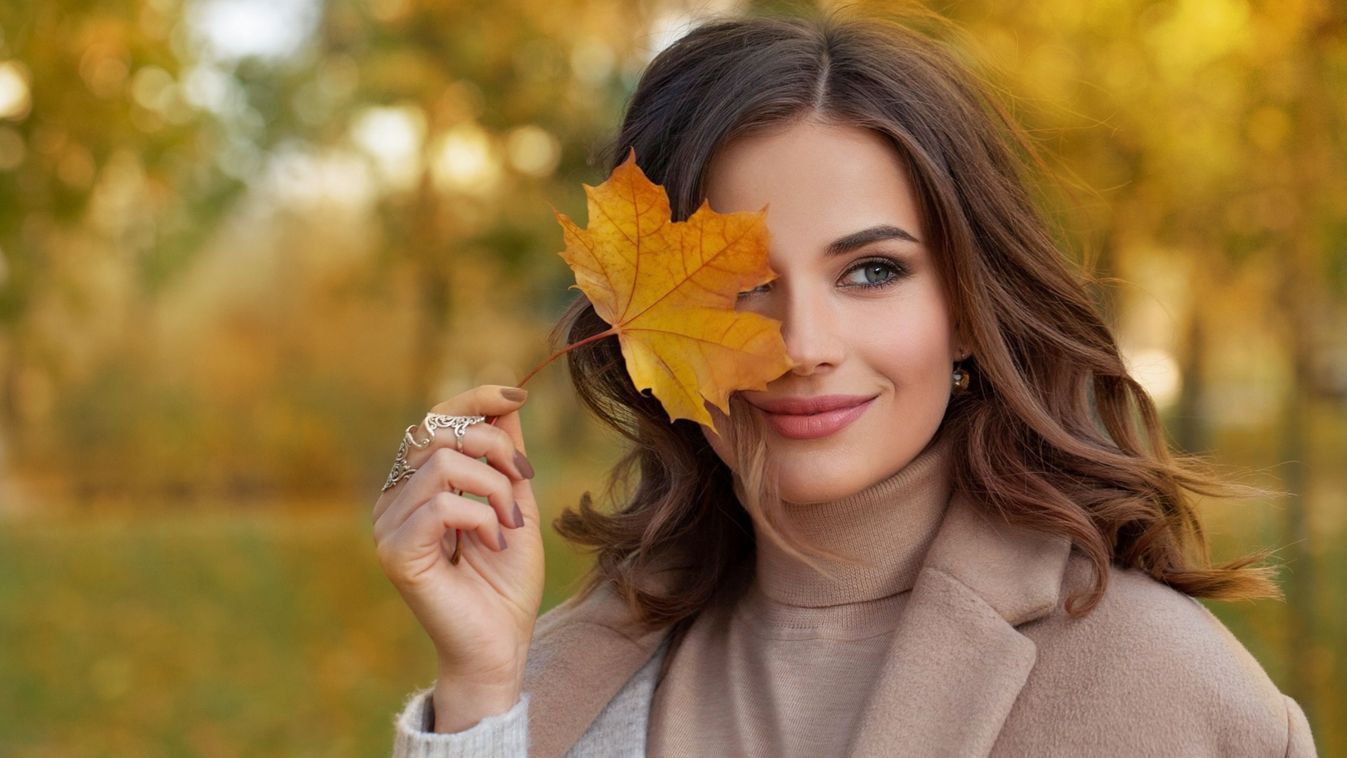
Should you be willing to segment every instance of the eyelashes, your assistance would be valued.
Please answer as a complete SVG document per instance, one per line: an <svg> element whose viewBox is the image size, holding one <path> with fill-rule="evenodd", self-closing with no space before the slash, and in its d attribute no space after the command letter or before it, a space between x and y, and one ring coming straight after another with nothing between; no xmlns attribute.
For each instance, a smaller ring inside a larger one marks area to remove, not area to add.
<svg viewBox="0 0 1347 758"><path fill-rule="evenodd" d="M908 272L905 266L896 260L886 257L877 257L860 261L846 271L848 275L857 270L863 271L873 266L886 268L892 273L890 277L879 282L869 282L853 285L866 289L879 289L892 285L906 276Z"/></svg>
<svg viewBox="0 0 1347 758"><path fill-rule="evenodd" d="M844 279L857 271L862 271L874 267L879 267L889 271L890 275L881 281L875 282L867 281L845 285L849 288L857 288L865 290L878 290L891 286L909 275L909 271L906 266L897 260L889 257L872 257L857 262L846 270L844 274ZM741 299L749 295L761 293L770 283L738 294Z"/></svg>

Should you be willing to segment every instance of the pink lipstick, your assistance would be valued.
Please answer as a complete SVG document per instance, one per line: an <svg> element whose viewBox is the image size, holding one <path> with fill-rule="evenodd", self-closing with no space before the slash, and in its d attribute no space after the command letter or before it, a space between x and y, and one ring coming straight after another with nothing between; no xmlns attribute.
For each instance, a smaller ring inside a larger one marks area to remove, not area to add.
<svg viewBox="0 0 1347 758"><path fill-rule="evenodd" d="M750 403L761 409L766 420L779 435L792 439L813 439L828 436L842 429L863 415L875 397L837 395L828 396L751 400Z"/></svg>

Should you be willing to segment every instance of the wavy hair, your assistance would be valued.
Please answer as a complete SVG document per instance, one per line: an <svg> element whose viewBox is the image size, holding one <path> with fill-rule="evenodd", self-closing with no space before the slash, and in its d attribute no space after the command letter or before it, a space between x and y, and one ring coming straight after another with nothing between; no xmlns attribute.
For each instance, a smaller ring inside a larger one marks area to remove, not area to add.
<svg viewBox="0 0 1347 758"><path fill-rule="evenodd" d="M870 129L885 137L908 168L949 302L966 328L972 351L970 391L953 396L938 433L953 435L953 486L1007 522L1066 537L1092 563L1094 583L1065 604L1072 617L1089 613L1107 589L1109 564L1138 570L1190 596L1226 600L1281 596L1272 566L1251 566L1274 552L1268 549L1213 567L1192 495L1262 495L1264 490L1223 481L1202 458L1170 451L1153 401L1126 369L1113 336L1088 293L1094 282L1065 256L1028 191L1043 164L1027 136L938 38L884 16L851 17L837 12L788 17L714 18L702 22L656 56L641 76L616 136L603 148L602 161L612 170L632 147L646 176L667 189L674 221L687 219L703 200L706 170L718 147L732 139L806 118ZM597 553L580 595L610 580L644 626L674 625L676 638L754 547L753 513L771 538L798 555L821 555L776 519L780 505L762 437L741 397L731 394L729 440L736 454L736 473L717 457L693 421L671 421L657 399L635 390L615 339L603 339L568 352L569 372L581 402L633 444L608 477L609 512L595 508L589 492L552 522L564 539ZM578 342L608 328L581 293L551 333L553 346Z"/></svg>

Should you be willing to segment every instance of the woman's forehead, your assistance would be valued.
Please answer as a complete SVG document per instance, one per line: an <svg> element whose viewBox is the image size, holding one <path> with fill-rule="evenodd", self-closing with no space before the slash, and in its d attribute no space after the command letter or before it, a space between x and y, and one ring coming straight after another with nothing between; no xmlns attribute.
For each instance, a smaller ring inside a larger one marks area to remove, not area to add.
<svg viewBox="0 0 1347 758"><path fill-rule="evenodd" d="M721 148L713 159L707 174L707 201L716 212L757 211L767 207L767 224L775 239L821 250L840 237L884 223L905 229L918 239L924 239L918 205L900 156L884 137L870 130L802 121L791 126L736 139Z"/></svg>

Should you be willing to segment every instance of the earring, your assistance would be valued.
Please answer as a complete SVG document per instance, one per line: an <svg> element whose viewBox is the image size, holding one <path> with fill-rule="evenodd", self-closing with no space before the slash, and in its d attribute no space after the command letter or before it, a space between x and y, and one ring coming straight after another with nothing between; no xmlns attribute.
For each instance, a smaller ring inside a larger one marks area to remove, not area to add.
<svg viewBox="0 0 1347 758"><path fill-rule="evenodd" d="M954 395L963 394L968 391L970 380L970 372L965 368L960 366L955 368L952 374L952 391Z"/></svg>

